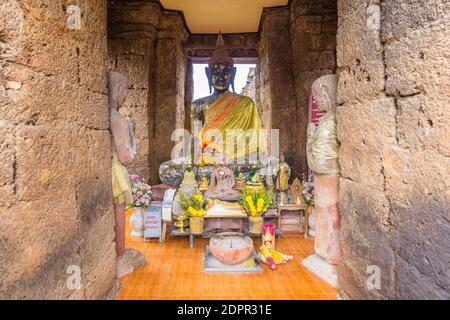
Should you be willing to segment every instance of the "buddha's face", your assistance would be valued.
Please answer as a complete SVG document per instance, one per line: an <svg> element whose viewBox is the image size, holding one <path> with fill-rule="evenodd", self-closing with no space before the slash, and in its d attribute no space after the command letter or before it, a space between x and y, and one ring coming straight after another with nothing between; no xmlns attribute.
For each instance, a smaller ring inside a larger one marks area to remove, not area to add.
<svg viewBox="0 0 450 320"><path fill-rule="evenodd" d="M212 84L215 89L220 92L228 90L229 87L232 81L233 75L233 65L226 63L219 63L212 65L210 68L210 72Z"/></svg>

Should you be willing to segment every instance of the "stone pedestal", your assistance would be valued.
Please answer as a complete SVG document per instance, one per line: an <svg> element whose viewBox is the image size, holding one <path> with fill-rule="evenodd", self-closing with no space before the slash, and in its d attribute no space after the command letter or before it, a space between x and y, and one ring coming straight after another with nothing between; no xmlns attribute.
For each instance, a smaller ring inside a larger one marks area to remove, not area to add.
<svg viewBox="0 0 450 320"><path fill-rule="evenodd" d="M314 254L301 261L301 264L308 270L334 287L337 288L338 286L337 268L329 263L327 261L317 254Z"/></svg>
<svg viewBox="0 0 450 320"><path fill-rule="evenodd" d="M313 273L334 287L338 287L337 270L336 266L340 260L340 245L339 241L340 223L340 216L338 206L339 175L324 175L314 174L315 190L314 202L315 218L315 250L316 254L310 256L302 261L302 265L306 267L309 271Z"/></svg>
<svg viewBox="0 0 450 320"><path fill-rule="evenodd" d="M125 249L124 255L118 257L117 266L117 277L119 278L129 274L133 272L138 268L145 265L145 258L141 252L135 249Z"/></svg>
<svg viewBox="0 0 450 320"><path fill-rule="evenodd" d="M338 205L339 175L334 175L330 174L322 175L314 173L314 179L315 187L314 191L315 195L314 197L316 221L315 230L315 252L331 264L336 265L339 263L340 257L340 241L339 237L340 231L340 217Z"/></svg>

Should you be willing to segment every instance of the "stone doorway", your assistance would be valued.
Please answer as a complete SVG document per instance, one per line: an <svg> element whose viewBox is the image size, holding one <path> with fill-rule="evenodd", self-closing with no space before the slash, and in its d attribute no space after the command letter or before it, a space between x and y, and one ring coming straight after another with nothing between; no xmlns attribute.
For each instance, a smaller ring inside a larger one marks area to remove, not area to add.
<svg viewBox="0 0 450 320"><path fill-rule="evenodd" d="M173 143L168 137L173 129L187 127L186 114L192 100L192 60L207 58L215 44L215 34L190 33L181 12L165 9L160 1L86 1L75 8L62 1L25 1L5 0L0 5L0 109L1 189L0 196L0 298L97 299L108 297L117 290L111 194L111 155L106 80L106 71L113 70L125 73L131 82L124 112L136 118L139 149L137 161L130 169L157 185L159 164L169 159ZM342 262L339 267L340 297L347 299L381 299L450 298L450 283L448 271L449 215L449 109L448 105L449 67L449 5L447 1L293 0L282 6L263 10L259 29L252 32L224 34L225 42L235 58L258 58L256 72L256 98L268 128L280 128L283 152L297 177L307 170L305 149L308 94L313 81L323 74L338 73L338 130L341 168L340 193ZM73 289L66 286L69 268L80 273L82 287ZM367 281L377 267L380 272L380 288L367 287Z"/></svg>

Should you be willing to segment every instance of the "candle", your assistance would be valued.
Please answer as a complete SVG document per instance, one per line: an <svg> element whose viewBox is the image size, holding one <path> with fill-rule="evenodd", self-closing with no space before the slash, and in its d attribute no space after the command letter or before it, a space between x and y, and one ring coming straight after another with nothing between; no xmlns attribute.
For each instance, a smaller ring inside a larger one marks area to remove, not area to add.
<svg viewBox="0 0 450 320"><path fill-rule="evenodd" d="M275 249L275 225L271 223L267 223L263 225L262 240L264 245L269 248Z"/></svg>

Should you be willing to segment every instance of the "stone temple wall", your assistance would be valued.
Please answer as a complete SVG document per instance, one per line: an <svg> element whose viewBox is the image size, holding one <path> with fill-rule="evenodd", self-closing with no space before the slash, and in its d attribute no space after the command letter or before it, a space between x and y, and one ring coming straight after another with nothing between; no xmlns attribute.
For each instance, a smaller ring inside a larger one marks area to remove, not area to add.
<svg viewBox="0 0 450 320"><path fill-rule="evenodd" d="M450 116L449 94L450 90L450 2L440 0L413 0L357 1L339 0L338 4L339 20L337 43L337 55L339 78L338 136L341 142L340 159L342 170L340 189L342 262L339 268L340 293L343 298L398 298L402 299L427 298L450 299L449 253L450 233L450 138L449 134ZM366 282L378 266L381 277L380 287L370 290Z"/></svg>
<svg viewBox="0 0 450 320"><path fill-rule="evenodd" d="M262 114L263 121L268 128L280 129L280 152L286 155L287 160L293 170L292 177L298 177L307 172L306 145L306 129L308 121L308 99L311 85L320 75L334 73L336 69L336 55L337 8L336 0L293 0L288 8L281 8L265 9L262 18L259 49L259 62L256 73L257 101Z"/></svg>
<svg viewBox="0 0 450 320"><path fill-rule="evenodd" d="M158 172L159 166L162 162L170 160L172 149L176 142L171 141L172 132L176 129L184 129L185 125L185 87L187 75L187 58L182 47L187 40L188 34L183 23L180 15L175 12L163 12L161 18L156 45L156 58L157 66L155 72L155 87L156 91L154 108L150 110L149 114L152 122L150 127L152 140L150 150L151 157L150 162L150 183L155 184L159 183Z"/></svg>
<svg viewBox="0 0 450 320"><path fill-rule="evenodd" d="M122 112L130 116L136 121L137 159L135 163L129 167L129 171L136 173L154 185L159 183L158 172L159 164L171 159L171 151L174 144L171 140L171 135L174 129L185 127L185 90L189 91L189 86L185 84L188 70L183 45L187 40L188 34L181 17L177 12L164 10L157 1L136 1L108 0L108 43L109 69L121 72L129 78L130 84L128 97Z"/></svg>
<svg viewBox="0 0 450 320"><path fill-rule="evenodd" d="M194 95L194 85L193 72L194 74L192 61L188 56L187 59L185 79L185 90L184 94L185 106L185 123L184 128L189 131L191 131L191 116L190 118L191 107Z"/></svg>
<svg viewBox="0 0 450 320"><path fill-rule="evenodd" d="M244 59L248 58L252 59L258 57L258 51L259 37L257 33L243 33L241 34L224 34L223 36L224 42L232 57L240 59ZM212 54L216 46L217 39L217 35L205 34L191 34L185 46L186 54L195 59L207 60Z"/></svg>
<svg viewBox="0 0 450 320"><path fill-rule="evenodd" d="M337 10L337 0L293 0L290 7L291 13L291 31L293 63L293 71L295 87L296 101L296 142L296 151L298 156L297 171L305 174L307 170L306 148L308 116L308 99L312 83L322 75L335 73L336 69L336 54Z"/></svg>
<svg viewBox="0 0 450 320"><path fill-rule="evenodd" d="M0 299L97 299L107 297L116 285L116 256L114 244L114 220L111 189L111 153L106 75L107 47L106 19L107 15L106 0L81 1L81 30L69 30L66 24L68 2L61 0L2 0L0 4L0 242ZM66 286L70 279L81 275L81 289Z"/></svg>
<svg viewBox="0 0 450 320"><path fill-rule="evenodd" d="M256 100L256 85L255 72L255 68L250 68L248 73L247 80L245 87L242 88L241 94L245 96L251 97L254 100Z"/></svg>
<svg viewBox="0 0 450 320"><path fill-rule="evenodd" d="M156 46L157 28L160 21L161 9L159 4L146 1L108 1L108 45L109 69L122 73L129 78L129 93L121 112L133 118L136 123L137 155L135 163L129 166L129 171L137 174L147 180L150 176L150 169L149 165L151 141L150 123L152 115L148 112L155 103L156 86L152 77L156 68Z"/></svg>
<svg viewBox="0 0 450 320"><path fill-rule="evenodd" d="M293 176L298 173L295 171L297 159L297 153L295 149L296 133L296 124L294 116L296 112L296 103L292 70L291 40L290 33L290 13L288 7L281 8L265 9L262 17L259 50L259 59L256 71L256 88L257 104L260 111L264 127L270 129L279 129L279 135L280 141L279 152L286 156L286 161L293 167L294 171Z"/></svg>

